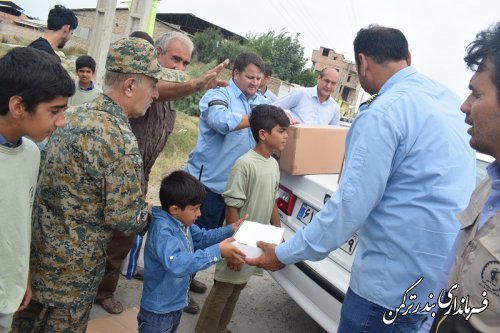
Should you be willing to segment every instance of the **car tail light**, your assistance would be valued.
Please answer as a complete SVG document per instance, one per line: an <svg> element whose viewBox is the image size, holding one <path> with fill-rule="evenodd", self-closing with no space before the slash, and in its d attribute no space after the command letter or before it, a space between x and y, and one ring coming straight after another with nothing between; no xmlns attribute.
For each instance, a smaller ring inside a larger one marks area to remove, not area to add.
<svg viewBox="0 0 500 333"><path fill-rule="evenodd" d="M277 200L277 207L284 213L288 216L292 214L295 202L297 197L294 195L292 191L281 185L279 185L279 197Z"/></svg>

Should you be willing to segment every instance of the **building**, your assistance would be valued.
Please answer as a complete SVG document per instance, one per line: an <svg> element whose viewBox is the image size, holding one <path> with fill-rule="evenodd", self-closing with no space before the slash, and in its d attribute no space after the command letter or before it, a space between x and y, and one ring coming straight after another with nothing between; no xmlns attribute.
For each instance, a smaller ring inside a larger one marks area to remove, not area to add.
<svg viewBox="0 0 500 333"><path fill-rule="evenodd" d="M344 55L337 53L332 49L321 46L319 50L313 50L311 59L312 63L312 69L318 72L327 67L331 67L336 68L339 72L339 81L335 90L332 96L334 99L341 102L341 110L342 116L349 118L353 118L356 112L355 108L359 93L361 89L359 82L356 66L353 62L345 59Z"/></svg>

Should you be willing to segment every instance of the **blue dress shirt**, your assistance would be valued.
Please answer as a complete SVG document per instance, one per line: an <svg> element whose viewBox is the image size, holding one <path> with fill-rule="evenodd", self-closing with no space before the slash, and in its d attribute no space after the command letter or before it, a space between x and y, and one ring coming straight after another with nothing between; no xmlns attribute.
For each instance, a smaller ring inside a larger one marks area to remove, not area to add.
<svg viewBox="0 0 500 333"><path fill-rule="evenodd" d="M434 291L440 273L459 228L455 213L466 207L475 183L475 156L468 143L469 139L458 99L447 88L407 67L397 72L384 84L376 98L369 104L363 105L347 136L345 166L338 189L309 225L298 230L292 239L276 248L276 254L281 262L288 264L303 260L320 260L344 243L351 234L358 232L359 242L352 269L350 287L358 295L385 308L392 309L401 304L403 293L421 277L425 278L413 291L419 295L417 301L423 305L428 299L429 292Z"/></svg>
<svg viewBox="0 0 500 333"><path fill-rule="evenodd" d="M187 305L188 286L191 275L210 266L222 260L218 243L231 236L233 232L231 225L224 227L210 230L200 229L195 223L189 228L159 207L153 207L151 223L148 232L144 253L144 259L145 267L143 292L141 302L141 307L148 311L160 314L164 314L182 309Z"/></svg>
<svg viewBox="0 0 500 333"><path fill-rule="evenodd" d="M330 95L327 100L322 103L319 100L317 93L317 86L309 88L304 88L295 90L289 94L279 99L275 102L273 104L291 113L293 118L304 124L327 125L337 125L340 119L339 106Z"/></svg>
<svg viewBox="0 0 500 333"><path fill-rule="evenodd" d="M207 91L200 101L200 118L198 139L194 150L190 153L186 168L190 174L201 180L203 184L213 192L220 194L224 192L231 167L238 158L255 146L255 141L249 128L234 130L241 121L244 114L249 116L253 107L260 104L269 104L266 98L261 94L257 93L248 99L231 79L228 87L220 87Z"/></svg>

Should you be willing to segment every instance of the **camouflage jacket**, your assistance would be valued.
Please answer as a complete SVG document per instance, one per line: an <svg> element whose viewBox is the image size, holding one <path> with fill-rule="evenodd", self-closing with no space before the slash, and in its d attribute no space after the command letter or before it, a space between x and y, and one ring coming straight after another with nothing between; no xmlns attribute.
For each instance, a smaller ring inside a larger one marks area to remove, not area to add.
<svg viewBox="0 0 500 333"><path fill-rule="evenodd" d="M55 131L45 148L40 167L40 173L33 214L31 269L33 299L50 306L69 308L93 301L105 267L105 249L114 229L124 232L137 232L146 226L148 208L140 186L140 176L142 168L142 161L137 144L126 117L118 106L103 94L97 100L66 112L66 126Z"/></svg>

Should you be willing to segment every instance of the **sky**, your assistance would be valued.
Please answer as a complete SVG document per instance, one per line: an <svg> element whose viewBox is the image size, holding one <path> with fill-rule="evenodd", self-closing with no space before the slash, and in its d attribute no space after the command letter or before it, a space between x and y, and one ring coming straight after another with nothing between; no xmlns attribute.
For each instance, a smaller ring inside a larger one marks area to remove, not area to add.
<svg viewBox="0 0 500 333"><path fill-rule="evenodd" d="M157 13L190 13L219 26L243 36L249 33L257 35L271 30L288 32L293 36L300 32L299 40L304 49L304 56L310 60L313 50L323 46L344 54L347 60L354 61L352 43L358 30L372 23L393 27L402 31L407 38L412 56L412 65L420 72L446 85L463 100L468 94L467 87L472 73L466 69L463 60L466 46L473 40L478 32L500 21L500 0L310 0L253 0L249 1L227 0L160 0ZM13 0L31 16L46 19L48 11L56 4L62 4L69 8L94 8L98 0ZM118 7L125 7L123 0L117 0Z"/></svg>

